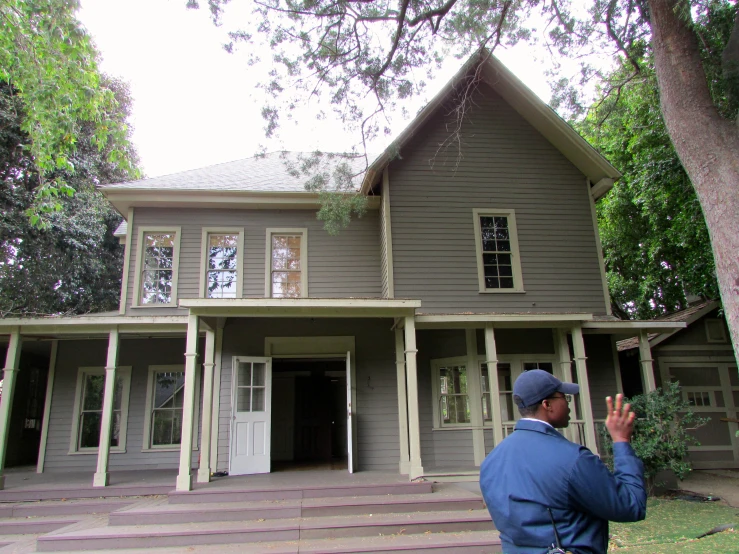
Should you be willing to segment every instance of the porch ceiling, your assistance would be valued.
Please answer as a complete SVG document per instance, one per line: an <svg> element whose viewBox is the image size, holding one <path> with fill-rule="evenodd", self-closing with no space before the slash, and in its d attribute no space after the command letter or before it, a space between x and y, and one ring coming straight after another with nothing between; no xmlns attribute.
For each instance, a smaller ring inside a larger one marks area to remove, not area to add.
<svg viewBox="0 0 739 554"><path fill-rule="evenodd" d="M361 298L341 299L299 298L293 299L256 298L252 299L180 299L179 307L188 308L192 315L218 317L238 316L245 317L251 316L270 317L397 317L414 315L416 309L421 307L421 300L365 299Z"/></svg>

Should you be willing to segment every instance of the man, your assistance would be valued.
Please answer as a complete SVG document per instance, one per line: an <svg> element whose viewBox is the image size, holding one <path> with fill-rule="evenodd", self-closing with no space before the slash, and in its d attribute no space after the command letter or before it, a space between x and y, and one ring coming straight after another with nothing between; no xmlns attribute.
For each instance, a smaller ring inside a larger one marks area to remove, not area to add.
<svg viewBox="0 0 739 554"><path fill-rule="evenodd" d="M599 554L608 551L608 521L630 522L642 520L646 514L646 494L642 463L635 455L630 443L635 415L628 404L622 407L623 395L617 395L615 408L611 397L606 398L608 413L606 427L613 440L614 474L587 448L566 440L555 428L564 428L569 424L571 395L579 392L578 384L564 383L542 369L523 372L514 384L513 397L522 417L516 424L514 432L491 452L481 465L480 485L487 506L501 537L504 554L543 554L555 541L555 526L563 549L574 554Z"/></svg>

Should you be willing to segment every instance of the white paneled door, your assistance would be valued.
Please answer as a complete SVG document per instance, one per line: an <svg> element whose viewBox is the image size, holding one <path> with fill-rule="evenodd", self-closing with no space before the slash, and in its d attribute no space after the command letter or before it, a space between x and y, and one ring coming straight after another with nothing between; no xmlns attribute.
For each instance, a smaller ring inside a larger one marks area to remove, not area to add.
<svg viewBox="0 0 739 554"><path fill-rule="evenodd" d="M231 440L229 474L236 475L266 473L270 472L270 460L271 395L272 389L271 358L235 357L233 363Z"/></svg>

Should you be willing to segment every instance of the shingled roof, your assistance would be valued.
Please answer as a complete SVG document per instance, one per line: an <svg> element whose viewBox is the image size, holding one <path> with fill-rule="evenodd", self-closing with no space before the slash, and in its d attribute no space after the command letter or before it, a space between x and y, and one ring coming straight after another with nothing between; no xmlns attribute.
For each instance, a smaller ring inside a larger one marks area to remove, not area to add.
<svg viewBox="0 0 739 554"><path fill-rule="evenodd" d="M305 183L317 170L313 169L304 172L300 171L301 163L313 155L308 152L276 152L268 154L163 176L101 186L101 191L112 190L203 191L241 191L264 192L306 192ZM346 160L357 175L355 179L357 191L360 185L367 163L363 157L347 158L340 154L327 153L321 155L319 168L331 171L340 163ZM297 169L298 174L290 170Z"/></svg>

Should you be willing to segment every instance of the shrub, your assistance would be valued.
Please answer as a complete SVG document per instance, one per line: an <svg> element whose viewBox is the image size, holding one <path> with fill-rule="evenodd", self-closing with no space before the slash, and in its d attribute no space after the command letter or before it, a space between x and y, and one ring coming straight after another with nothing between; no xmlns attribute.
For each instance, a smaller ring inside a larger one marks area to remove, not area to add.
<svg viewBox="0 0 739 554"><path fill-rule="evenodd" d="M707 423L710 419L697 416L691 409L690 405L683 399L678 383L669 383L665 387L646 394L638 395L629 400L637 417L631 442L636 454L644 463L646 480L653 484L654 477L663 470L671 470L679 480L683 480L693 469L687 458L688 446L700 444L689 432ZM612 442L604 425L601 430L607 457L612 458Z"/></svg>

